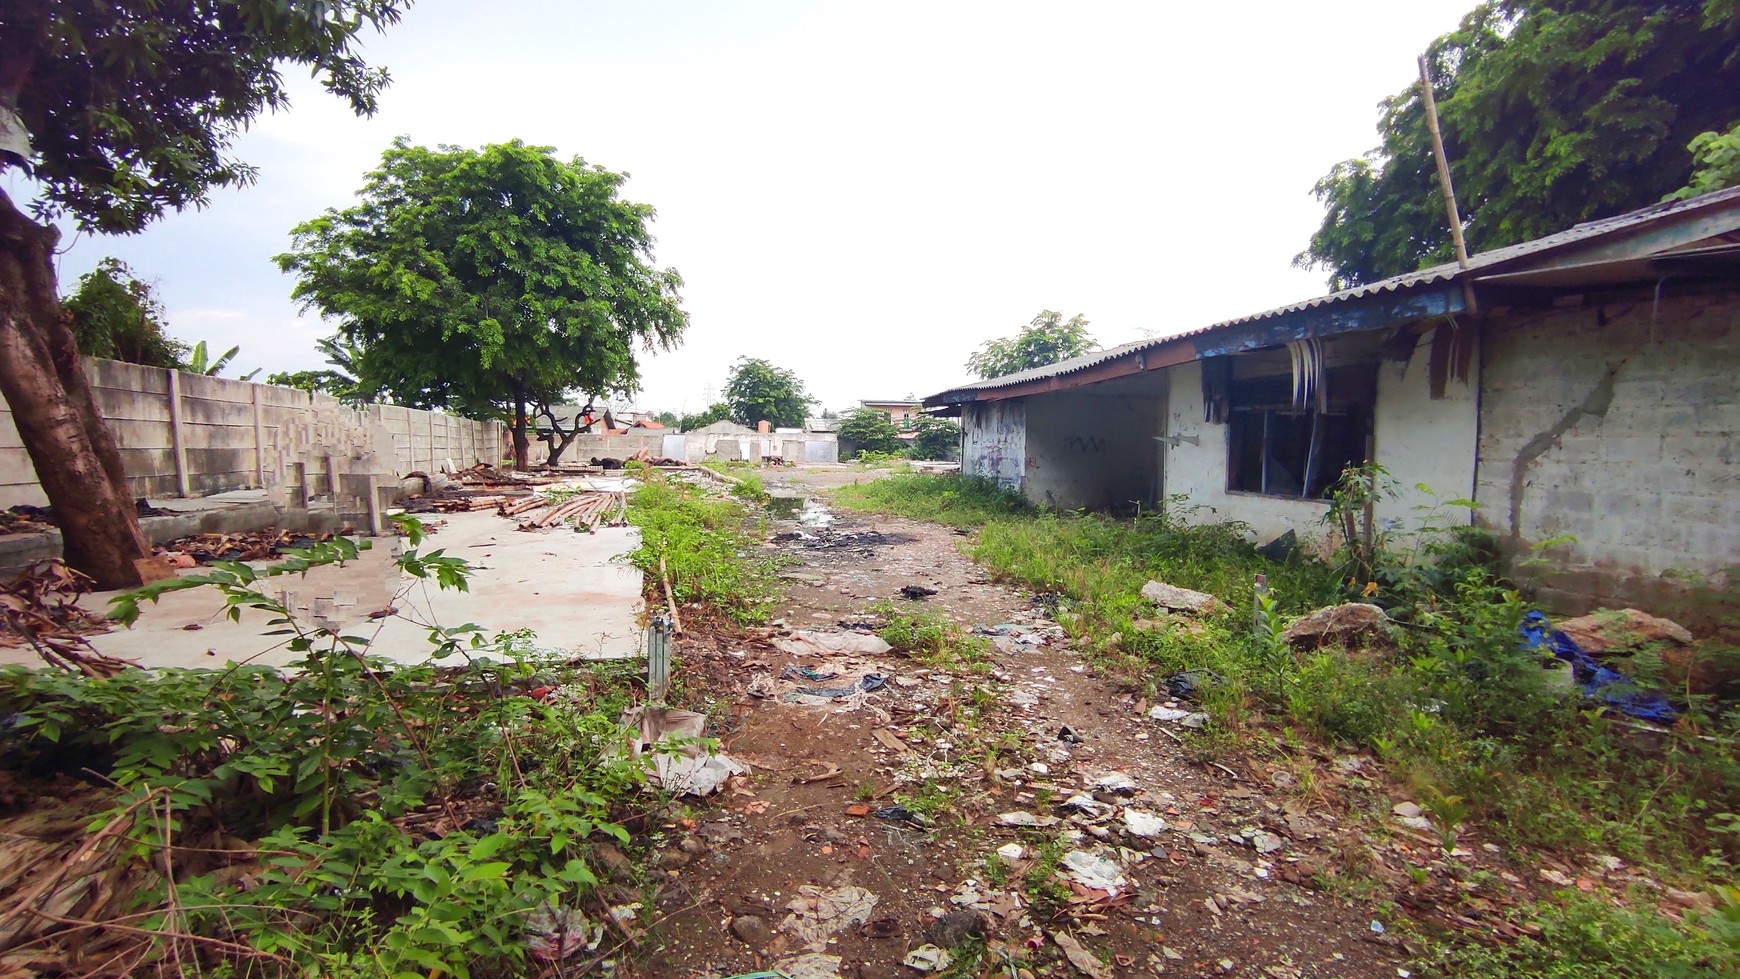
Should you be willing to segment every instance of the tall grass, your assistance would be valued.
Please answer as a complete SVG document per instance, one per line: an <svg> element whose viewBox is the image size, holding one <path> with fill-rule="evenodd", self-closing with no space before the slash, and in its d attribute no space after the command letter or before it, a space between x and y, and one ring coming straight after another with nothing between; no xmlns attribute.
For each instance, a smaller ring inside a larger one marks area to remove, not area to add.
<svg viewBox="0 0 1740 979"><path fill-rule="evenodd" d="M1398 624L1368 650L1296 651L1254 626L1254 575L1264 573L1280 616L1361 597L1344 592L1337 565L1303 556L1275 562L1258 553L1240 523L1196 523L1200 515L1176 508L1135 519L1038 512L1019 498L986 482L906 474L840 490L834 499L843 507L886 512L978 529L962 547L1006 581L1060 596L1058 619L1109 673L1160 697L1170 676L1196 670L1211 678L1198 695L1215 721L1208 738L1226 745L1273 745L1272 730L1281 726L1335 749L1369 751L1422 798L1462 798L1468 815L1499 841L1611 853L1698 879L1731 872L1740 854L1740 718L1731 705L1699 705L1672 730L1644 730L1547 687L1539 656L1519 646L1517 627L1528 605L1514 588L1478 560L1445 561L1427 573L1390 575L1375 600L1385 603ZM1226 607L1191 624L1165 619L1139 593L1150 578L1217 595Z"/></svg>
<svg viewBox="0 0 1740 979"><path fill-rule="evenodd" d="M712 497L696 486L647 472L640 487L629 498L627 521L640 529L641 541L629 555L629 561L656 582L662 573L668 576L678 603L699 602L725 612L731 619L747 625L766 621L778 592L775 562L759 553L759 536L747 532L748 512L739 502Z"/></svg>

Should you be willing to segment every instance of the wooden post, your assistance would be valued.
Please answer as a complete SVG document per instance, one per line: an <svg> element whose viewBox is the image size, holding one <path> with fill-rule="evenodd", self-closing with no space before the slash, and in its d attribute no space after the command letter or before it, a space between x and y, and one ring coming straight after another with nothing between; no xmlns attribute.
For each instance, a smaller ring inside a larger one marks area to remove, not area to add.
<svg viewBox="0 0 1740 979"><path fill-rule="evenodd" d="M1434 94L1429 76L1426 57L1422 55L1418 57L1423 101L1439 179L1444 199L1459 268L1468 269L1469 263L1460 218L1439 126Z"/></svg>
<svg viewBox="0 0 1740 979"><path fill-rule="evenodd" d="M259 385L251 385L251 396L256 464L256 481L255 488L263 489L265 485L264 478L265 463L263 437L263 423L261 399L261 389Z"/></svg>
<svg viewBox="0 0 1740 979"><path fill-rule="evenodd" d="M181 396L180 372L172 369L168 373L168 402L172 448L178 495L183 498L191 498L191 482L188 470Z"/></svg>

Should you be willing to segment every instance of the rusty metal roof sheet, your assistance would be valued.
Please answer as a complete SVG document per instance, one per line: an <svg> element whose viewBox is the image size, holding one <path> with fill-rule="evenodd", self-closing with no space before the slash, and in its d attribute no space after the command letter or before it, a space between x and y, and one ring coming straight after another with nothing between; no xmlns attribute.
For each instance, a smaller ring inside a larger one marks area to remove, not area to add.
<svg viewBox="0 0 1740 979"><path fill-rule="evenodd" d="M1666 202L1616 216L1588 221L1544 237L1471 255L1468 269L1460 269L1454 261L1168 336L1149 338L1094 352L1049 365L958 386L924 399L924 405L951 404L956 396L1072 374L1135 353L1209 333L1372 296L1452 282L1465 276L1539 259L1565 247L1624 231L1634 231L1672 214L1740 202L1740 186L1687 200Z"/></svg>

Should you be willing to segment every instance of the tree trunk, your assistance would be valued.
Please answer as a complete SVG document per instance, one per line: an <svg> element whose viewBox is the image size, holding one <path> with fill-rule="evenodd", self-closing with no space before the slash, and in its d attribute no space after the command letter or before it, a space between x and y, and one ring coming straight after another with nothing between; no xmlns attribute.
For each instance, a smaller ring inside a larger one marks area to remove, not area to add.
<svg viewBox="0 0 1740 979"><path fill-rule="evenodd" d="M0 190L0 391L12 411L12 418L60 526L66 563L94 578L104 588L135 587L143 580L134 562L151 554L128 489L118 446L104 424L58 296L53 260L59 232L28 219Z"/></svg>
<svg viewBox="0 0 1740 979"><path fill-rule="evenodd" d="M514 469L521 471L529 469L529 442L527 434L527 401L523 387L516 384L514 394L514 413L510 428L512 436L514 456Z"/></svg>

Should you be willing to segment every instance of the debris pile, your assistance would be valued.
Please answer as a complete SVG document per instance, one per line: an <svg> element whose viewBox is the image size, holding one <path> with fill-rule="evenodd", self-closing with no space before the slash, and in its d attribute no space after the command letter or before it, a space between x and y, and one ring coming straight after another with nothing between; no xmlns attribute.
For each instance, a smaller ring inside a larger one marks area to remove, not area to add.
<svg viewBox="0 0 1740 979"><path fill-rule="evenodd" d="M185 568L217 561L250 561L270 559L279 555L286 549L297 549L333 540L335 534L328 532L311 534L267 529L268 530L222 534L200 534L169 541L155 549L155 554L169 557L172 566ZM186 560L177 560L177 556L185 556Z"/></svg>
<svg viewBox="0 0 1740 979"><path fill-rule="evenodd" d="M620 519L619 512L624 504L623 494L597 491L589 491L560 501L548 496L534 496L524 499L500 504L497 511L505 517L533 514L520 520L517 529L524 531L543 529L569 522L577 529L590 529L609 518L612 524Z"/></svg>
<svg viewBox="0 0 1740 979"><path fill-rule="evenodd" d="M57 559L41 562L0 587L0 646L30 645L49 664L95 676L112 675L130 663L101 655L82 637L110 630L108 620L77 605L80 596L91 590L93 580Z"/></svg>

